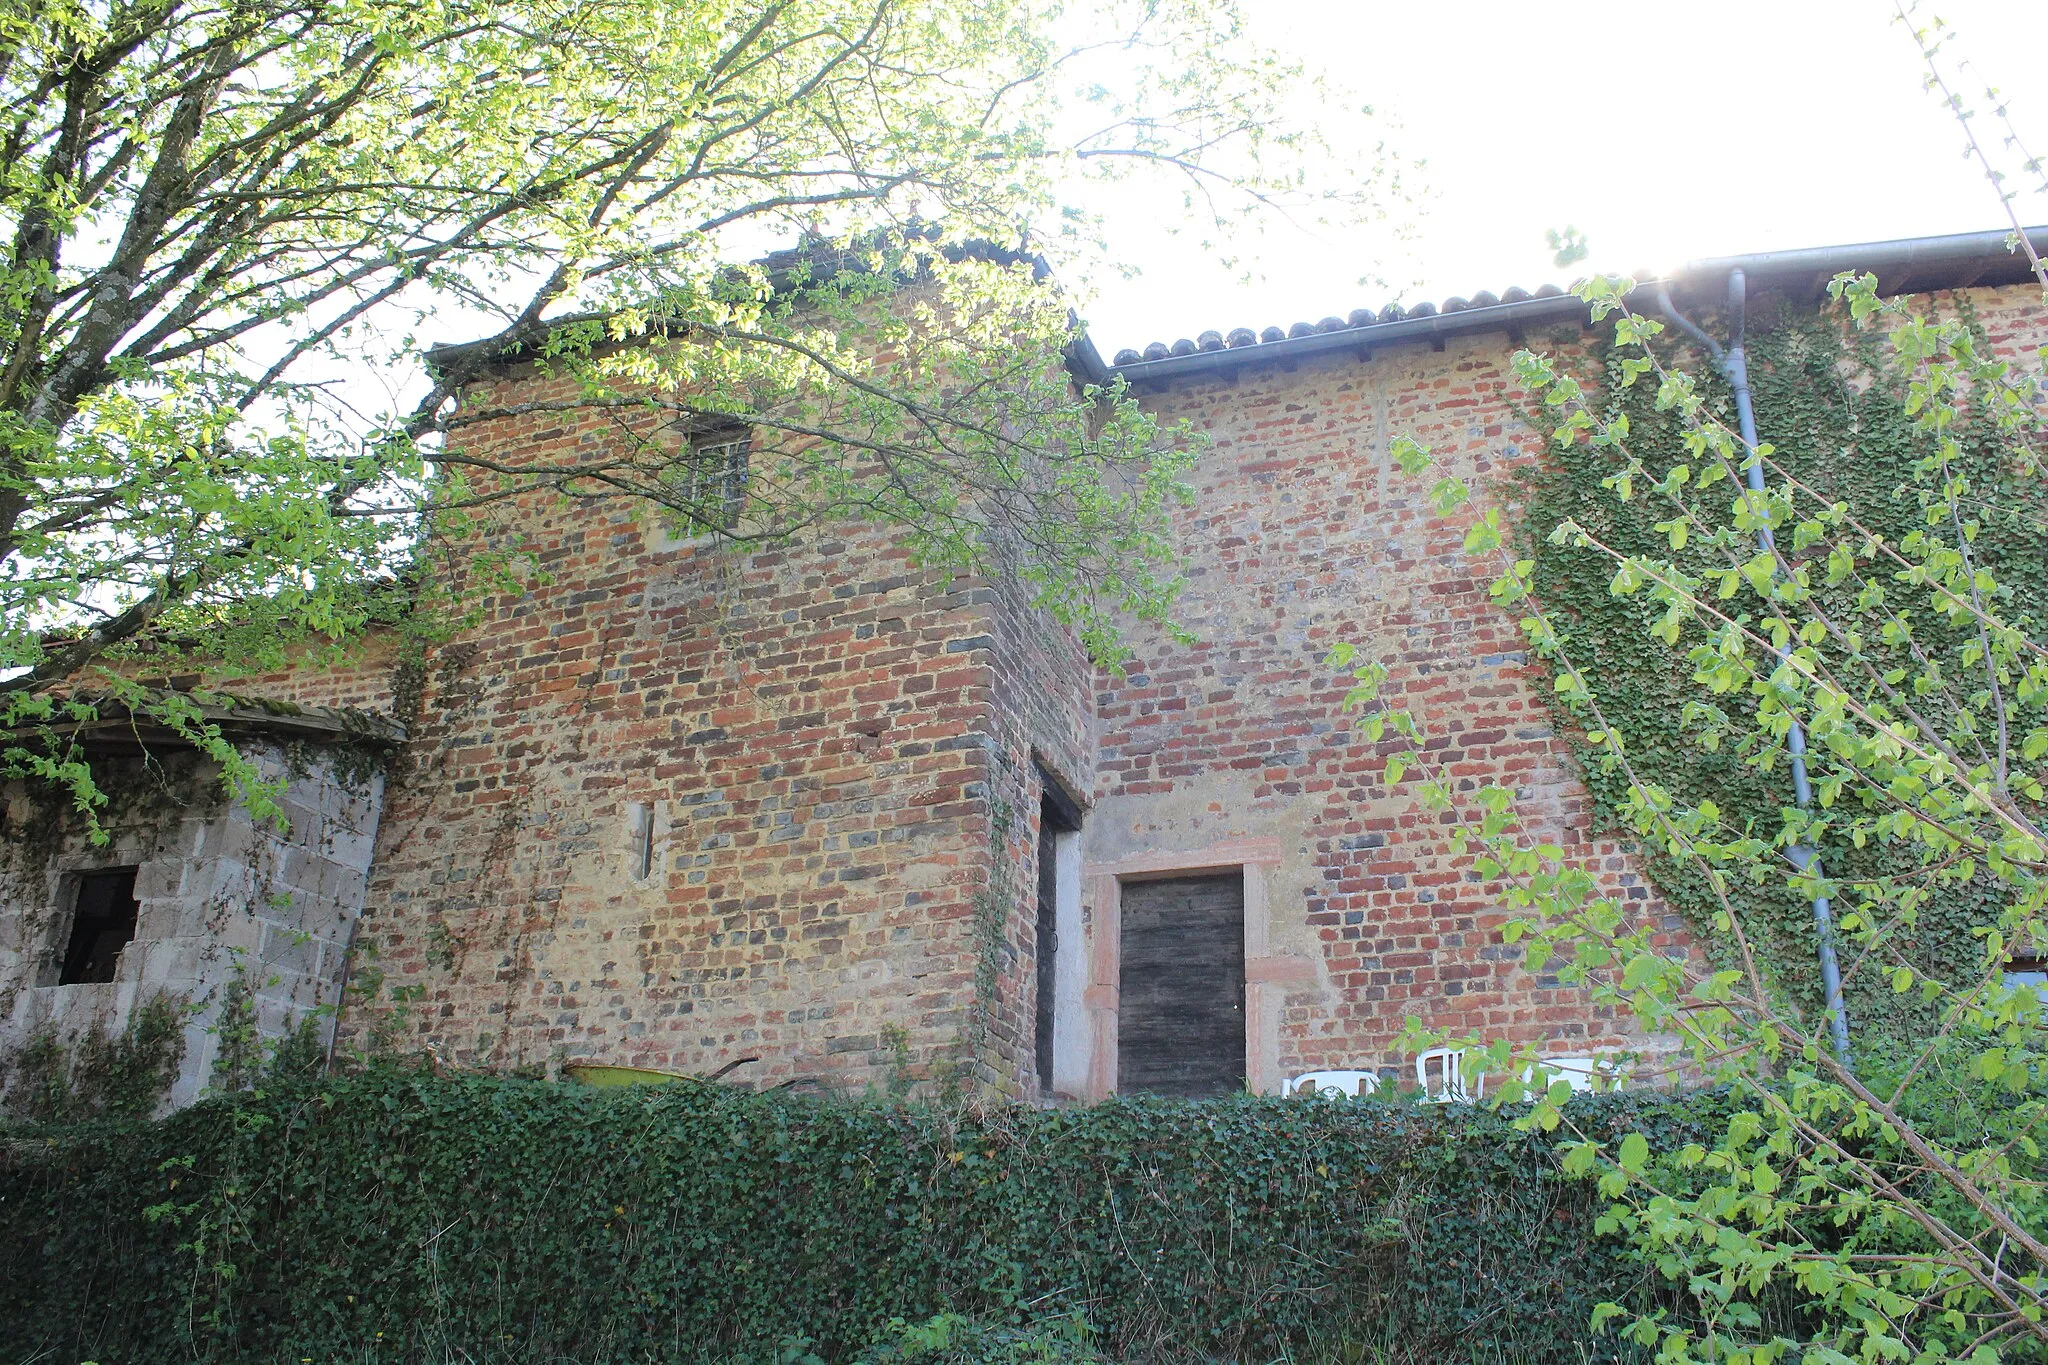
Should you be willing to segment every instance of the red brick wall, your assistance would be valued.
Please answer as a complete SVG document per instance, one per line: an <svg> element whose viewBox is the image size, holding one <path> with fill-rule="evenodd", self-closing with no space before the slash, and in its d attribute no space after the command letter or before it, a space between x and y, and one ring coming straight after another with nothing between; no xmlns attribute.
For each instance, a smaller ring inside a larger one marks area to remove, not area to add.
<svg viewBox="0 0 2048 1365"><path fill-rule="evenodd" d="M395 710L394 689L402 656L402 642L397 632L381 625L350 643L333 657L311 658L291 668L232 680L225 685L234 693L313 706L347 708L389 715Z"/></svg>
<svg viewBox="0 0 2048 1365"><path fill-rule="evenodd" d="M1143 399L1162 419L1188 418L1214 438L1180 542L1191 558L1181 620L1198 638L1191 647L1142 631L1128 676L1097 680L1097 803L1087 831L1090 864L1105 873L1134 856L1274 841L1279 861L1263 872L1270 979L1292 983L1269 996L1266 1053L1251 1069L1267 1081L1313 1069L1410 1065L1393 1043L1411 1014L1438 1028L1548 1044L1557 1055L1642 1041L1578 993L1525 970L1498 934L1497 888L1478 881L1407 787L1389 791L1381 780L1384 754L1402 745L1369 746L1341 704L1345 683L1321 663L1332 645L1350 641L1389 665L1388 697L1422 717L1433 758L1466 784L1500 782L1516 789L1535 832L1598 871L1605 887L1658 925L1668 947L1683 950L1688 934L1617 845L1587 837L1589 803L1545 704L1546 683L1529 663L1515 618L1488 601L1489 572L1460 548L1470 518L1507 497L1503 475L1541 454L1545 439L1523 425L1504 333L1383 350L1375 356L1247 365L1233 377L1177 380ZM1412 434L1475 489L1474 504L1448 523L1433 516L1423 497L1434 478L1406 478L1390 465L1388 439ZM1978 314L1996 344L2015 352L2045 337L2037 290L1975 291Z"/></svg>
<svg viewBox="0 0 2048 1365"><path fill-rule="evenodd" d="M1393 1043L1407 1018L1575 1051L1643 1041L1553 980L1526 972L1499 939L1495 889L1478 882L1407 789L1388 791L1323 656L1347 640L1390 663L1392 695L1424 716L1436 756L1460 780L1514 785L1539 834L1568 848L1682 951L1688 939L1620 848L1586 837L1588 809L1513 620L1486 599L1487 572L1462 554L1463 521L1439 522L1387 458L1392 433L1413 433L1476 488L1475 513L1542 441L1520 425L1505 336L1477 336L1435 353L1422 345L1181 382L1144 400L1165 418L1189 417L1215 437L1183 526L1192 645L1140 628L1125 676L1092 675L1071 635L1019 601L1014 585L949 582L915 568L886 532L852 526L784 550L674 541L624 506L526 495L480 535L534 552L548 579L520 593L457 583L481 619L429 657L412 741L390 782L363 934L382 1003L350 1020L357 1034L378 1016L461 1063L543 1066L574 1057L702 1072L756 1056L734 1079L861 1084L965 1074L1013 1095L1032 1089L1035 858L1041 765L1085 797L1091 956L1101 956L1118 868L1249 864L1250 1077L1261 1086L1310 1068L1407 1065ZM396 643L381 638L339 672L265 680L262 690L310 703L380 706L400 671ZM469 429L470 447L508 461L595 445L608 427L530 411ZM2027 291L1979 292L1978 313L1998 343L2014 349L2042 332ZM1097 964L1088 998L1098 1058L1114 1048L1115 982ZM636 878L629 810L656 810L659 874ZM545 402L560 382L527 377L479 399Z"/></svg>
<svg viewBox="0 0 2048 1365"><path fill-rule="evenodd" d="M1439 1027L1523 1039L1556 1038L1568 1050L1623 1042L1616 1025L1578 998L1522 971L1494 930L1503 917L1408 790L1383 787L1381 759L1341 705L1348 681L1322 663L1332 646L1348 641L1389 664L1388 697L1422 716L1434 756L1453 777L1515 785L1543 816L1545 835L1608 867L1607 882L1660 915L1632 868L1613 848L1584 841L1586 804L1539 696L1515 619L1489 604L1485 572L1462 553L1463 521L1439 522L1424 499L1431 481L1402 477L1386 456L1390 433L1412 433L1479 489L1537 445L1514 418L1506 337L1482 336L1437 352L1409 347L1363 363L1349 356L1180 385L1147 401L1164 418L1189 418L1214 437L1182 543L1192 556L1181 620L1200 640L1192 648L1147 640L1126 679L1103 678L1098 689L1100 810L1090 854L1107 861L1141 844L1199 847L1225 838L1278 837L1282 856L1265 886L1272 952L1308 963L1279 1004L1277 1072L1392 1065L1407 1015Z"/></svg>
<svg viewBox="0 0 2048 1365"><path fill-rule="evenodd" d="M420 997L401 1008L403 1026L456 1061L512 1067L577 1058L703 1072L751 1055L734 1079L764 1084L811 1076L853 1085L935 1075L966 1060L977 1004L977 966L1001 941L1025 946L991 958L1004 1009L1030 979L1029 939L1004 920L976 931L991 885L992 795L1021 813L1034 739L1077 774L1086 673L1073 664L1068 706L1023 707L995 684L997 658L1021 655L994 591L920 572L885 532L852 526L794 549L750 552L700 541L674 542L625 507L528 495L489 533L498 545L522 536L550 577L529 592L483 595L480 623L434 653L405 768L392 781L364 932L386 990ZM484 423L465 434L472 448L505 459L603 439L602 428L535 413ZM656 807L661 872L637 880L627 816L632 802ZM1014 1022L989 1029L991 1079L1010 1073L1019 1047ZM553 381L527 381L519 401L551 398ZM1028 887L1028 865L1007 880Z"/></svg>
<svg viewBox="0 0 2048 1365"><path fill-rule="evenodd" d="M1090 664L1073 633L1030 606L1016 584L1006 581L990 591L991 697L994 721L990 783L996 810L1003 813L997 833L1000 854L991 865L993 908L1002 943L989 1013L989 1045L984 1081L1014 1094L1035 1095L1037 857L1042 847L1040 821L1046 771L1068 796L1086 796L1093 784L1088 719L1093 697Z"/></svg>

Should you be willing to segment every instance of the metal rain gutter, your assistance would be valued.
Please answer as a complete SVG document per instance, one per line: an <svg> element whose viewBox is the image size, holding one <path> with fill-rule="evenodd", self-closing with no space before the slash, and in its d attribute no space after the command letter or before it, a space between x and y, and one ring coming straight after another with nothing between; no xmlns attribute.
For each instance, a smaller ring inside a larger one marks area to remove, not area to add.
<svg viewBox="0 0 2048 1365"><path fill-rule="evenodd" d="M2024 266L2024 260L2007 247L2014 234L2008 229L1981 232L1894 240L1843 246L1795 249L1691 262L1674 274L1675 279L1693 276L1722 277L1738 269L1751 277L1811 275L1830 277L1843 271L1896 269L1911 270L1941 265L2013 262ZM2048 253L2048 225L2026 228L2026 236L2037 252ZM1967 287L1961 283L1939 287Z"/></svg>
<svg viewBox="0 0 2048 1365"><path fill-rule="evenodd" d="M1727 272L1727 301L1731 341L1725 350L1677 309L1663 283L1655 288L1660 310L1707 351L1728 378L1735 399L1740 436L1748 456L1744 473L1748 489L1759 496L1767 491L1761 460L1756 455L1758 440L1744 346L1747 282L1744 268L1734 265ZM1836 948L1829 897L1816 894L1811 904L1833 1051L1845 1070L1851 1067L1849 1023ZM1805 758L1806 746L1803 724L1793 716L1787 738L1796 807L1803 811L1811 809L1812 795ZM1822 876L1817 852L1804 842L1787 850L1787 858L1801 872ZM1775 533L1768 524L1758 527L1757 540L1760 551L1775 555ZM1773 653L1781 665L1789 661L1788 649L1774 646Z"/></svg>

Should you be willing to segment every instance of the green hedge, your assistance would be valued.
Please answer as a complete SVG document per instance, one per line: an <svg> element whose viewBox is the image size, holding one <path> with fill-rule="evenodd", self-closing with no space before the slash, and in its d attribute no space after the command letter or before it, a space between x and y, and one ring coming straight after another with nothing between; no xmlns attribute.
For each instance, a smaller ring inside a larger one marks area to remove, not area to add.
<svg viewBox="0 0 2048 1365"><path fill-rule="evenodd" d="M14 1360L741 1360L850 1359L887 1335L889 1321L957 1311L996 1321L1081 1319L1097 1347L1122 1360L1416 1359L1577 1361L1608 1358L1614 1343L1586 1337L1593 1303L1653 1292L1654 1276L1593 1234L1594 1191L1557 1175L1550 1147L1492 1114L1399 1103L1235 1099L1201 1103L1125 1100L1088 1108L981 1112L748 1093L709 1085L599 1091L526 1080L375 1070L351 1078L206 1103L154 1125L9 1131L0 1178L0 1358ZM1596 1135L1639 1128L1674 1142L1698 1136L1710 1101L1622 1095L1575 1100L1574 1119Z"/></svg>

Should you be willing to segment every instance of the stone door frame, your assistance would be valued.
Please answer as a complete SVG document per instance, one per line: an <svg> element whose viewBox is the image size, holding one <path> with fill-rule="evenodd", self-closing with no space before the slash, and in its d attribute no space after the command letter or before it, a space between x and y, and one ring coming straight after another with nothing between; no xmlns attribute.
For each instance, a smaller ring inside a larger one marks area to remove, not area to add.
<svg viewBox="0 0 2048 1365"><path fill-rule="evenodd" d="M1092 911L1088 949L1089 975L1083 1001L1088 1017L1089 1060L1085 1097L1096 1101L1116 1094L1119 993L1120 989L1122 888L1126 883L1237 872L1243 879L1246 1041L1245 1072L1248 1087L1257 1094L1278 1094L1283 1078L1278 1064L1280 1013L1286 987L1311 967L1305 959L1272 955L1267 881L1281 865L1281 841L1275 837L1230 839L1194 849L1150 851L1112 861L1087 863L1083 869Z"/></svg>

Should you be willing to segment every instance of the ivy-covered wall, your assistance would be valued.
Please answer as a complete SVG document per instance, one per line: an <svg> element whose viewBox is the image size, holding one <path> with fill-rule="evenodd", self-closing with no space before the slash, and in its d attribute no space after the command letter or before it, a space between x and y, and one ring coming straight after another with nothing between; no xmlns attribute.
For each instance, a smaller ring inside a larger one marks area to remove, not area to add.
<svg viewBox="0 0 2048 1365"><path fill-rule="evenodd" d="M1548 1138L1516 1132L1502 1115L1422 1104L1238 1098L1200 1103L1130 1099L1063 1111L1010 1107L975 1113L695 1085L599 1091L538 1081L378 1070L202 1104L155 1126L15 1132L0 1152L0 1358L127 1362L212 1360L793 1361L807 1351L830 1363L855 1358L898 1318L916 1322L948 1310L1003 1322L1079 1318L1103 1352L1126 1361L1370 1360L1568 1362L1609 1359L1616 1345L1587 1333L1594 1303L1652 1292L1656 1275L1595 1234L1592 1185L1559 1177ZM1620 1095L1575 1100L1570 1113L1596 1138L1639 1129L1672 1148L1697 1137L1716 1099Z"/></svg>
<svg viewBox="0 0 2048 1365"><path fill-rule="evenodd" d="M1522 523L1537 594L1567 632L1566 647L1641 775L1690 805L1709 799L1768 839L1792 800L1790 772L1782 762L1764 769L1737 743L1721 744L1708 732L1751 733L1754 702L1743 696L1708 697L1692 682L1684 651L1667 649L1649 634L1662 609L1646 598L1609 593L1610 562L1594 551L1551 544L1546 533L1572 519L1620 553L1665 556L1694 573L1716 552L1695 540L1676 551L1657 523L1671 516L1668 506L1641 494L1622 502L1600 482L1614 471L1611 454L1573 444L1518 472L1526 505ZM1925 451L1904 405L1905 378L1886 358L1879 338L1853 332L1839 312L1769 300L1750 312L1748 347L1759 439L1775 447L1774 459L1827 497L1848 503L1858 521L1888 538L1901 539L1926 523L1910 473ZM1960 436L1966 458L1957 472L1968 478L1981 522L1975 552L2004 585L2000 611L2038 636L2048 604L2048 536L2039 479L2002 463L1988 434L1966 422ZM1872 954L1845 951L1849 1010L1860 1035L1909 1032L1923 998L1892 992L1889 974L1902 961L1941 978L1983 950L1971 931L1995 918L1994 887L1987 878L1966 894L1945 893L1922 908L1912 935L1891 937ZM1632 447L1655 478L1687 459L1676 422L1655 410L1655 385L1621 386L1618 358L1574 333L1534 343L1554 354L1580 354L1580 380L1630 422ZM1736 886L1731 895L1781 983L1812 1006L1820 1003L1811 908L1779 886ZM1668 900L1698 925L1710 924L1716 907L1696 866L1651 853L1648 868ZM1853 879L1907 870L1884 848L1823 844L1819 851L1830 874ZM1611 831L1628 790L1626 776L1582 762L1601 828ZM1725 380L1704 356L1674 347L1670 359L1698 377L1731 427L1735 416ZM1922 613L1913 622L1933 657L1944 657L1949 624ZM1975 319L1968 293L1921 300L1921 305ZM1855 593L1853 582L1822 595L1841 618ZM1547 434L1555 420L1531 411L1530 428ZM1728 714L1723 728L1698 703L1709 701ZM1710 335L1726 335L1723 319L1701 318ZM1594 759L1574 732L1581 759ZM1854 914L1853 897L1836 913Z"/></svg>

